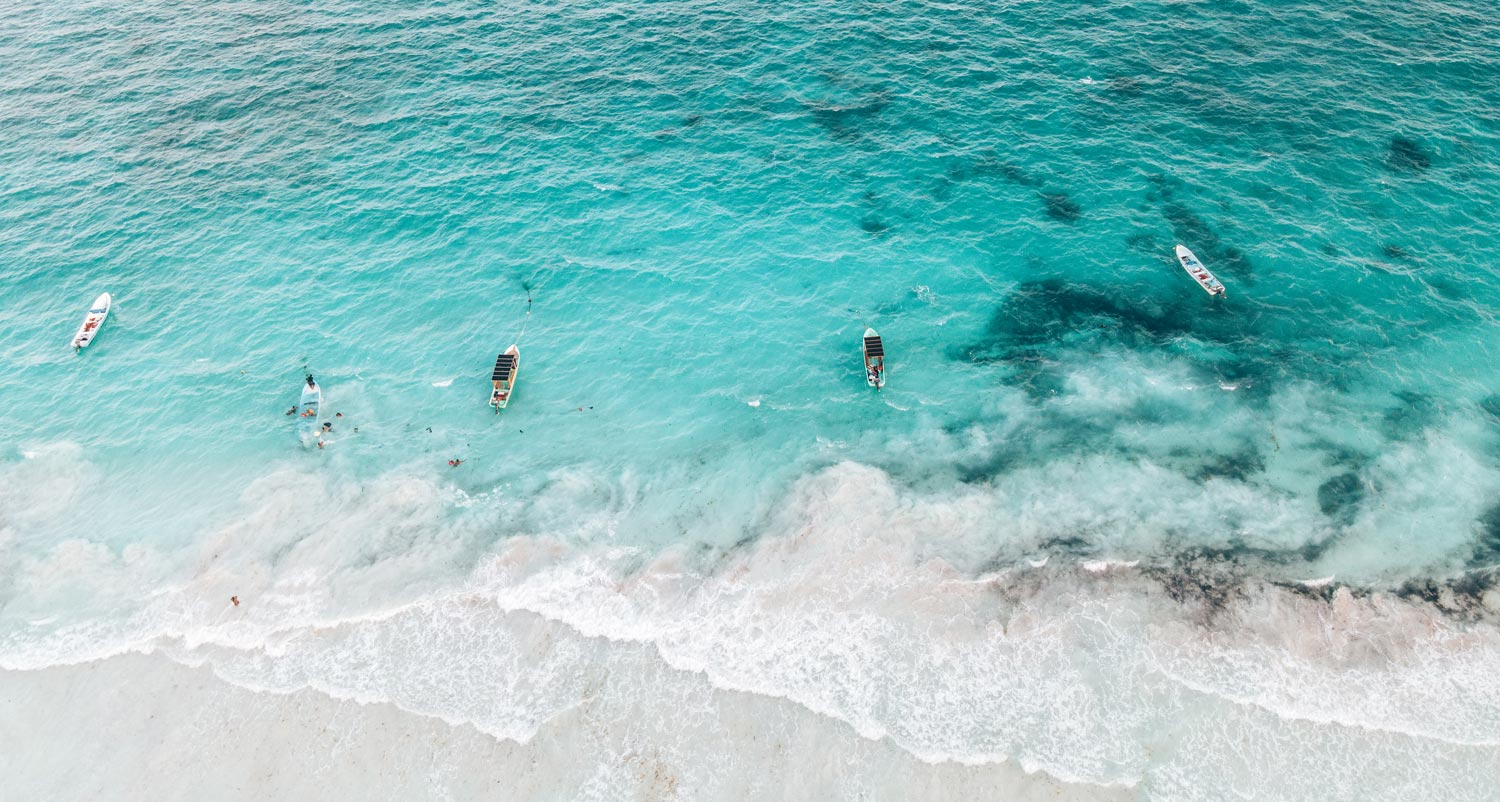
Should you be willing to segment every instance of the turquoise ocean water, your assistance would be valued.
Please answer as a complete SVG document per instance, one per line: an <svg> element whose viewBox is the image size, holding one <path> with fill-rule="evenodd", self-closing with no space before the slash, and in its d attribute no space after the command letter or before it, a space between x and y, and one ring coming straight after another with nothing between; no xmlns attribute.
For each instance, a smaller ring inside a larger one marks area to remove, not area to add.
<svg viewBox="0 0 1500 802"><path fill-rule="evenodd" d="M1495 231L1500 190L1500 19L1489 2L698 3L88 3L65 0L0 9L0 687L12 734L35 745L0 757L33 798L308 797L323 783L401 798L479 798L503 774L501 798L974 798L1228 799L1489 799L1500 738L1500 396L1491 343L1500 301ZM317 375L334 431L326 449L301 448L289 417L305 369ZM522 361L515 401L498 417L485 404L494 356L519 337ZM884 335L891 371L884 392L864 386L858 340L867 325ZM116 307L95 343L78 356L67 345L92 298L106 290ZM1211 300L1175 264L1174 244L1192 247L1229 291ZM243 745L286 742L269 775L255 773ZM155 740L130 735L149 716L180 723ZM392 733L435 726L416 751Z"/></svg>

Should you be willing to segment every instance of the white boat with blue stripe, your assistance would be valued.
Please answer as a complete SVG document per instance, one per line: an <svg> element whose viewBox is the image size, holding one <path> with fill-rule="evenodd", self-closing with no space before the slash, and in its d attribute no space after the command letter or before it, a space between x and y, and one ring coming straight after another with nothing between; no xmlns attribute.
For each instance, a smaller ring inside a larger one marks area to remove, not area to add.
<svg viewBox="0 0 1500 802"><path fill-rule="evenodd" d="M1225 297L1225 287L1197 258L1185 245L1178 244L1175 249L1176 255L1184 270L1197 281L1204 290L1212 296Z"/></svg>

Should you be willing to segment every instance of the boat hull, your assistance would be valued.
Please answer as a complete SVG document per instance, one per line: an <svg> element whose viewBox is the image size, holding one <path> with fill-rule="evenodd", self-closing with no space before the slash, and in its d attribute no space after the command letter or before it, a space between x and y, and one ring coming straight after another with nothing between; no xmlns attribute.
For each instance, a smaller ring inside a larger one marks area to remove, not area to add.
<svg viewBox="0 0 1500 802"><path fill-rule="evenodd" d="M886 371L884 361L883 341L873 328L867 328L862 338L862 363L868 386L877 389L883 388L886 383Z"/></svg>
<svg viewBox="0 0 1500 802"><path fill-rule="evenodd" d="M1199 285L1205 292L1212 296L1225 297L1225 289L1223 285L1197 258L1193 252L1184 246L1179 244L1175 248L1176 257L1183 268Z"/></svg>
<svg viewBox="0 0 1500 802"><path fill-rule="evenodd" d="M107 319L112 305L112 296L106 292L97 297L76 333L72 341L72 347L77 351L91 344Z"/></svg>
<svg viewBox="0 0 1500 802"><path fill-rule="evenodd" d="M519 371L519 346L513 344L497 358L496 368L492 376L492 389L489 404L497 413L507 407L514 394ZM512 358L507 362L506 357Z"/></svg>

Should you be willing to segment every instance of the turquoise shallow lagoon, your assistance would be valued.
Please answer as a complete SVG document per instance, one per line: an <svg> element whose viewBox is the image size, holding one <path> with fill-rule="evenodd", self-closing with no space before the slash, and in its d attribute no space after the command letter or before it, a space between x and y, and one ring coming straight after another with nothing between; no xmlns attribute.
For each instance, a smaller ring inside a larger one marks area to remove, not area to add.
<svg viewBox="0 0 1500 802"><path fill-rule="evenodd" d="M701 3L93 3L65 0L0 9L0 720L2 742L0 769L32 798L322 798L320 788L379 798L643 799L1487 799L1500 775L1500 397L1491 344L1500 293L1494 250L1500 182L1500 19L1488 2ZM289 417L305 369L320 380L333 433L322 450L301 447ZM515 401L498 417L485 404L494 356L519 338L523 359ZM863 384L858 337L868 325L885 336L890 384L878 394ZM66 344L100 291L114 293L112 319L82 355ZM1212 300L1175 264L1174 244L1191 246L1228 289Z"/></svg>

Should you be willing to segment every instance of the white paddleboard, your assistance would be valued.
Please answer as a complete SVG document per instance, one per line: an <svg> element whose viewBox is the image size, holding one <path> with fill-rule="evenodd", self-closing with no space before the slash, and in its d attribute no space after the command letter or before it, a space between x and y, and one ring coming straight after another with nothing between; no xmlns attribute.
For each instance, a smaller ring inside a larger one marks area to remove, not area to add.
<svg viewBox="0 0 1500 802"><path fill-rule="evenodd" d="M108 316L112 303L112 296L106 291L97 297L75 335L72 344L76 351L88 346L97 335Z"/></svg>
<svg viewBox="0 0 1500 802"><path fill-rule="evenodd" d="M319 426L319 416L322 398L321 389L315 382L310 385L304 380L297 412L299 417L297 430L300 439L304 445L308 445L316 439Z"/></svg>

